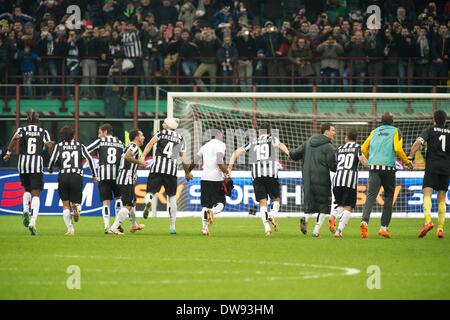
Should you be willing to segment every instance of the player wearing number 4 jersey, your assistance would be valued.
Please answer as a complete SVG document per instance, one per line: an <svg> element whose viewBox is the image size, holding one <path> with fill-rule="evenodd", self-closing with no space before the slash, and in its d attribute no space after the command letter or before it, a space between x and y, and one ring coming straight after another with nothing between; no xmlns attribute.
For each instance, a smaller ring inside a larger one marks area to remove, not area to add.
<svg viewBox="0 0 450 320"><path fill-rule="evenodd" d="M278 156L277 149L281 150L284 154L289 157L289 152L286 146L280 142L278 138L272 135L271 124L265 123L260 127L258 136L248 143L240 148L234 151L227 169L231 172L234 163L238 156L245 152L249 152L249 161L252 166L252 172L253 184L256 200L260 204L261 217L265 230L266 236L270 236L272 232L271 224L276 232L278 227L275 217L279 210L280 206L280 185L278 181ZM269 214L267 198L269 197L273 203Z"/></svg>
<svg viewBox="0 0 450 320"><path fill-rule="evenodd" d="M170 229L170 234L176 234L175 226L177 210L176 194L177 184L177 165L178 157L180 154L187 180L191 179L192 175L189 171L189 165L186 159L186 145L183 138L176 130L178 126L178 120L173 118L165 118L163 125L163 129L155 134L145 148L141 156L141 161L145 161L146 157L156 143L156 153L151 166L147 182L147 192L145 198L145 205L143 215L145 219L147 219L153 199L164 185L165 192L169 198L169 207Z"/></svg>
<svg viewBox="0 0 450 320"><path fill-rule="evenodd" d="M94 163L85 146L73 140L74 136L74 129L70 126L63 126L60 131L61 142L57 144L51 157L48 170L51 174L55 165L59 166L58 187L58 192L63 204L63 215L64 221L67 227L67 231L66 235L74 235L74 228L72 222L72 217L70 211L70 207L72 207L73 213L73 221L78 222L81 212L81 208L83 181L83 167L82 158L85 158L88 162L89 167L92 173L92 179L95 184L97 182Z"/></svg>
<svg viewBox="0 0 450 320"><path fill-rule="evenodd" d="M336 231L335 224L335 217L332 212L329 219L330 225L330 231L337 237L342 237L342 233L351 216L351 212L356 205L358 170L358 165L360 161L364 166L368 166L368 162L364 155L362 154L360 145L356 143L358 133L357 133L356 129L350 129L347 133L345 139L345 144L339 147L335 152L336 170L333 181L333 191L336 207L335 213L341 221Z"/></svg>
<svg viewBox="0 0 450 320"><path fill-rule="evenodd" d="M434 113L434 125L424 130L414 143L410 152L409 159L412 160L415 154L423 144L427 143L426 162L425 173L423 183L423 207L425 218L425 223L423 228L419 235L420 238L424 237L434 226L431 219L431 213L432 203L431 198L433 190L437 190L438 204L438 228L437 235L440 239L444 237L444 226L446 210L446 194L448 190L450 175L450 130L445 127L447 115L444 111L439 110Z"/></svg>
<svg viewBox="0 0 450 320"><path fill-rule="evenodd" d="M116 202L115 210L116 214L120 211L122 204L121 195L118 187L116 183L121 157L124 147L123 143L117 138L112 136L113 132L112 126L108 123L101 125L98 131L98 139L88 146L88 152L91 153L95 151L98 153L99 161L99 184L100 200L103 202L102 213L104 224L104 232L107 234L109 230L110 208L110 202L114 197Z"/></svg>
<svg viewBox="0 0 450 320"><path fill-rule="evenodd" d="M40 201L40 192L43 188L43 160L42 156L45 145L51 155L54 143L50 141L49 133L45 130L39 127L39 116L37 112L30 110L27 113L27 119L28 125L17 129L8 147L8 150L3 159L7 162L18 140L20 149L19 154L18 168L22 185L25 190L23 197L23 225L30 230L31 235L36 235L36 221L39 213Z"/></svg>

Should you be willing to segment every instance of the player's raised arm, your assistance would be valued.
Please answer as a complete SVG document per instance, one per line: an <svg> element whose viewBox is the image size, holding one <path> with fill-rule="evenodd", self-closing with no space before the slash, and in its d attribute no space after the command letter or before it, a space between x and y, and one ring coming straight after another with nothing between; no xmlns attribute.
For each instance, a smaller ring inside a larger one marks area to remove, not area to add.
<svg viewBox="0 0 450 320"><path fill-rule="evenodd" d="M100 138L97 139L88 146L87 147L87 151L88 153L92 153L97 150L100 146L100 142L101 142Z"/></svg>
<svg viewBox="0 0 450 320"><path fill-rule="evenodd" d="M245 148L251 144L247 144L246 146L240 147L234 151L231 157L229 162L228 167L229 174L231 174L232 169L234 164L236 160L239 156L247 151Z"/></svg>
<svg viewBox="0 0 450 320"><path fill-rule="evenodd" d="M87 146L81 145L81 149L83 157L84 157L88 162L89 167L92 173L92 179L95 184L97 181L97 176L93 160L91 156L86 147Z"/></svg>
<svg viewBox="0 0 450 320"><path fill-rule="evenodd" d="M155 134L146 146L142 154L141 155L140 160L145 160L145 159L148 154L152 149L155 144L159 141L160 137L158 132L157 134Z"/></svg>
<svg viewBox="0 0 450 320"><path fill-rule="evenodd" d="M229 174L228 166L224 163L225 153L223 152L218 152L217 155L217 164L219 168L225 176L228 176Z"/></svg>
<svg viewBox="0 0 450 320"><path fill-rule="evenodd" d="M54 149L49 162L48 169L49 173L52 173L53 171L54 166L57 162L60 156L59 148L56 146Z"/></svg>
<svg viewBox="0 0 450 320"><path fill-rule="evenodd" d="M11 139L8 145L7 151L4 157L3 158L4 161L8 161L10 158L11 153L14 151L16 143L17 140L21 138L21 132L20 127L15 133Z"/></svg>

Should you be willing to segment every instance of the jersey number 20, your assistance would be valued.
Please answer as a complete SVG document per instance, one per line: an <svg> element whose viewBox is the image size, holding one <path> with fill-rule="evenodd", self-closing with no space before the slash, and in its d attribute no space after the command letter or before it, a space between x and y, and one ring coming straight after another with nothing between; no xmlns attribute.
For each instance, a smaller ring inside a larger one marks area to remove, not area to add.
<svg viewBox="0 0 450 320"><path fill-rule="evenodd" d="M345 155L343 154L339 154L338 157L338 163L337 168L338 170L347 169L351 169L353 164L354 158L354 154L350 153L349 153Z"/></svg>

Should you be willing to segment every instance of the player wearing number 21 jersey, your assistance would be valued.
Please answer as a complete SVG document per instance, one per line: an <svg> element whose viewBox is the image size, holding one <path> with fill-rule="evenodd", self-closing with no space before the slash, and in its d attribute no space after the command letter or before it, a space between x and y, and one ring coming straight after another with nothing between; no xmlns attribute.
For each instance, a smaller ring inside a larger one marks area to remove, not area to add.
<svg viewBox="0 0 450 320"><path fill-rule="evenodd" d="M81 213L81 208L83 181L83 167L82 158L86 159L92 174L93 183L97 181L95 169L93 161L87 150L87 148L82 144L73 140L74 136L74 129L70 126L63 126L60 131L61 141L56 145L50 160L48 171L51 173L55 166L59 166L58 186L58 192L63 204L63 215L64 221L67 227L67 231L66 235L74 235L74 229L70 212L70 207L72 207L73 213L73 220L77 222Z"/></svg>
<svg viewBox="0 0 450 320"><path fill-rule="evenodd" d="M145 220L148 216L152 200L160 190L163 185L165 192L169 198L169 207L170 229L170 234L176 234L175 226L177 210L176 196L177 182L177 166L178 158L180 155L185 173L188 180L192 178L186 158L186 144L182 135L175 131L178 126L178 119L172 118L166 118L163 123L163 129L155 134L145 148L140 158L144 162L147 155L156 143L156 151L147 181L147 192L145 198L145 205L143 213Z"/></svg>
<svg viewBox="0 0 450 320"><path fill-rule="evenodd" d="M28 125L20 128L18 128L9 145L4 160L8 161L11 153L18 140L20 148L19 155L18 168L22 185L25 190L23 197L23 225L29 229L31 235L36 235L36 221L38 216L40 204L40 192L43 188L44 184L43 179L43 159L42 155L45 147L47 147L49 153L52 154L53 144L50 140L49 132L39 127L39 114L32 110L27 111L27 119Z"/></svg>
<svg viewBox="0 0 450 320"><path fill-rule="evenodd" d="M96 152L98 153L99 161L99 185L100 199L103 202L102 213L104 224L104 233L107 234L109 230L110 208L110 203L113 198L115 198L115 212L118 213L122 206L121 195L118 187L116 181L118 174L120 162L124 147L124 144L117 137L113 137L113 127L107 123L99 127L98 132L98 139L96 140L87 148L89 153Z"/></svg>
<svg viewBox="0 0 450 320"><path fill-rule="evenodd" d="M424 237L434 226L431 219L431 213L432 203L431 198L433 190L437 190L438 210L438 229L437 234L438 238L444 238L444 233L443 229L445 220L446 208L446 195L449 186L450 172L450 130L445 126L447 115L443 110L437 110L434 114L434 125L425 129L417 139L410 152L409 158L412 160L415 154L423 144L427 144L425 173L423 183L423 206L425 218L425 223L423 228L419 235L420 238Z"/></svg>
<svg viewBox="0 0 450 320"><path fill-rule="evenodd" d="M335 152L336 170L333 181L333 191L336 207L337 205L336 212L340 222L340 223L336 231L335 226L335 217L330 215L330 231L334 233L335 237L342 237L342 233L351 216L351 212L356 205L357 193L358 165L360 162L367 167L368 163L367 160L361 152L361 146L356 143L358 132L354 129L350 129L345 136L345 144L337 148Z"/></svg>
<svg viewBox="0 0 450 320"><path fill-rule="evenodd" d="M260 204L261 217L265 230L266 237L272 234L271 224L276 232L279 228L274 216L278 213L280 206L280 197L281 193L280 186L278 179L278 158L277 149L281 150L285 155L289 157L289 152L286 146L280 142L278 138L272 135L271 124L265 123L260 127L258 136L248 143L240 148L234 151L229 164L228 168L230 172L236 159L245 152L249 152L249 162L252 167L252 173L253 183L256 200ZM269 214L267 200L269 196L272 202L272 207Z"/></svg>

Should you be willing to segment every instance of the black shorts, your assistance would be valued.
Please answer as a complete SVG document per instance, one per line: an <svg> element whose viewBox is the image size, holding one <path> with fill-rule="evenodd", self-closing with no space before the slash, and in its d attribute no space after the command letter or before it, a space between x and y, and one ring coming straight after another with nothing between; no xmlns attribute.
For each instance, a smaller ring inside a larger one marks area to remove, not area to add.
<svg viewBox="0 0 450 320"><path fill-rule="evenodd" d="M335 199L334 203L338 206L349 206L353 208L356 206L357 197L357 193L356 189L345 187L334 187L333 190L334 197Z"/></svg>
<svg viewBox="0 0 450 320"><path fill-rule="evenodd" d="M253 183L254 191L257 203L261 200L265 199L269 196L271 199L280 198L281 192L281 188L279 182L276 178L270 177L261 177L253 179Z"/></svg>
<svg viewBox="0 0 450 320"><path fill-rule="evenodd" d="M213 208L216 204L221 203L225 205L226 201L224 188L223 181L207 181L201 180L201 203L202 207L209 208Z"/></svg>
<svg viewBox="0 0 450 320"><path fill-rule="evenodd" d="M43 177L43 173L32 173L28 174L20 174L20 177L21 183L24 188L27 192L31 192L31 190L42 190L44 185Z"/></svg>
<svg viewBox="0 0 450 320"><path fill-rule="evenodd" d="M166 195L170 197L176 195L177 185L177 177L172 175L157 173L150 173L147 182L147 193L158 193L163 185L164 186Z"/></svg>
<svg viewBox="0 0 450 320"><path fill-rule="evenodd" d="M119 198L121 195L120 191L116 183L116 180L101 180L98 185L99 189L100 197L100 199L102 202L106 200L111 200L114 198Z"/></svg>
<svg viewBox="0 0 450 320"><path fill-rule="evenodd" d="M442 175L425 171L425 173L423 183L423 188L432 188L433 190L440 191L448 191L449 183L450 176L446 175Z"/></svg>
<svg viewBox="0 0 450 320"><path fill-rule="evenodd" d="M134 188L135 190L135 185L133 184L129 184L131 185L118 185L118 188L120 192L123 206L125 206L134 207L135 205L136 200L135 193Z"/></svg>
<svg viewBox="0 0 450 320"><path fill-rule="evenodd" d="M58 192L60 197L62 201L69 201L73 203L81 204L82 200L83 178L80 174L59 174L58 179Z"/></svg>

